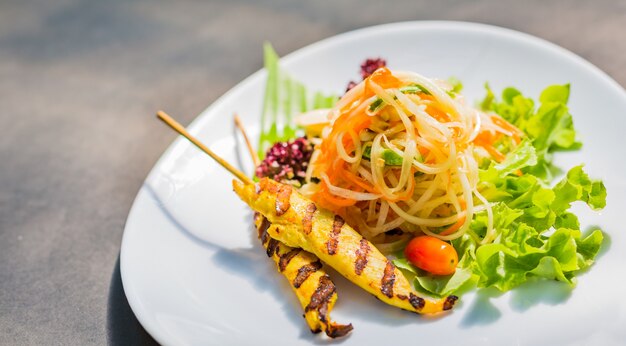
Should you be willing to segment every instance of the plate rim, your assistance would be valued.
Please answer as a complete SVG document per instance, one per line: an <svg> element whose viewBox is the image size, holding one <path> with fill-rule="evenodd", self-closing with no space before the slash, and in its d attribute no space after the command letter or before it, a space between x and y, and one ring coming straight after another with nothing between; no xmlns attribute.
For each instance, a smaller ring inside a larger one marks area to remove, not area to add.
<svg viewBox="0 0 626 346"><path fill-rule="evenodd" d="M324 38L302 47L280 58L280 64L288 68L290 62L332 45L339 45L346 41L373 33L379 33L387 31L422 30L434 29L443 30L466 30L493 35L513 40L555 53L585 69L600 79L623 100L626 101L626 90L608 74L592 63L571 51L547 40L527 33L495 25L468 21L428 20L417 20L415 21L403 21L363 27ZM186 143L185 139L177 136L160 156L144 179L134 199L125 222L119 256L120 274L125 295L133 313L143 328L160 344L171 344L172 340L155 325L150 323L139 297L133 294L131 275L128 271L127 266L129 246L128 235L132 231L128 226L139 205L138 201L144 190L145 183L164 161L168 160L177 147ZM261 68L239 82L213 101L210 105L197 115L186 128L190 133L195 134L203 128L207 122L211 120L210 114L214 108L230 99L236 91L264 76L266 72Z"/></svg>

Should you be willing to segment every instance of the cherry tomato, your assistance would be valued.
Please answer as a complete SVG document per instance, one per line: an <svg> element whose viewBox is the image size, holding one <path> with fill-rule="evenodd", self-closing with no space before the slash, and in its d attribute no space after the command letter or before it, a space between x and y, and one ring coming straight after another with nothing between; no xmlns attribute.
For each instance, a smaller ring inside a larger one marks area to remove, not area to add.
<svg viewBox="0 0 626 346"><path fill-rule="evenodd" d="M408 244L404 252L406 258L414 265L419 268L436 275L448 275L454 273L458 262L458 254L452 245L435 237L429 236L419 236L412 239Z"/></svg>

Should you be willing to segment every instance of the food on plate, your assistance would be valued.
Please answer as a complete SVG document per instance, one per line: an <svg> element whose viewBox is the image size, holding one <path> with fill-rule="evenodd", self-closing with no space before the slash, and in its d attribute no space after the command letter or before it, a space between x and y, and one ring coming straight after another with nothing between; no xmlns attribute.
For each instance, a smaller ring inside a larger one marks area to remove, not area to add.
<svg viewBox="0 0 626 346"><path fill-rule="evenodd" d="M367 59L361 66L362 82L350 82L342 97L311 92L279 68L277 54L266 44L265 56L268 75L262 117L254 181L222 160L177 125L171 125L235 175L234 192L255 211L255 224L265 250L291 285L304 310L304 317L312 332L324 331L330 337L345 336L353 327L336 323L329 318L338 296L335 287L322 262L385 303L423 315L450 310L465 289L493 287L505 292L533 279L557 280L575 287L577 274L593 264L604 240L603 232L595 228L583 233L578 218L571 210L572 203L581 202L597 211L606 205L606 189L601 181L591 179L580 164L563 173L553 162L554 153L581 148L567 104L571 87L567 84L547 86L536 101L513 88L504 89L499 99L486 84L487 96L475 106L463 96L461 81L432 79L413 72L391 69L383 58Z"/></svg>
<svg viewBox="0 0 626 346"><path fill-rule="evenodd" d="M330 337L334 338L344 336L352 330L352 324L344 325L338 324L330 319L330 314L337 299L337 295L335 285L323 268L319 259L314 255L300 248L292 248L269 236L268 229L273 226L261 213L255 213L254 219L259 238L265 249L268 256L272 258L276 264L278 269L289 282L304 310L304 317L309 327L314 334L323 331Z"/></svg>
<svg viewBox="0 0 626 346"><path fill-rule="evenodd" d="M376 247L351 228L341 217L318 207L290 186L264 177L258 184L252 185L243 183L237 180L233 180L233 187L237 195L254 210L267 218L271 225L267 230L268 236L292 248L299 248L311 253L345 277L385 303L413 312L429 314L451 309L457 298L452 296L441 299L424 298L412 289L409 282L391 261L378 251Z"/></svg>
<svg viewBox="0 0 626 346"><path fill-rule="evenodd" d="M268 256L274 260L279 270L289 281L305 311L304 317L313 333L317 333L323 330L331 338L344 336L352 330L352 324L345 325L337 324L330 319L330 313L333 308L337 298L335 285L330 278L322 269L322 265L318 258L314 255L298 248L292 248L269 236L269 230L278 228L273 225L260 213L256 212L254 221L259 237ZM224 168L240 180L245 186L256 186L253 181L242 172L220 157L191 134L179 123L163 111L157 111L157 117L208 155ZM280 216L289 208L284 196L281 192L276 205L276 213ZM284 191L290 191L292 186L274 182ZM241 128L251 153L255 152L249 144L248 138L242 127ZM239 119L235 115L235 123L240 126Z"/></svg>
<svg viewBox="0 0 626 346"><path fill-rule="evenodd" d="M532 279L559 280L573 287L578 273L593 264L604 238L601 230L593 228L583 232L577 217L570 209L573 203L584 203L595 211L606 205L606 190L601 181L591 179L580 164L563 172L552 161L558 151L573 151L581 147L567 103L571 92L569 84L547 86L535 101L514 88L505 88L499 98L487 84L487 96L478 104L463 97L461 81L453 78L446 80L428 78L414 72L392 69L383 58L369 59L361 65L361 83L352 82L343 96L333 98L310 92L279 67L278 58L270 47L266 46L266 66L268 73L260 146L287 145L300 136L314 147L309 159L298 162L298 182L273 174L263 175L294 186L300 194L314 201L318 207L330 210L384 254L405 274L416 290L437 297L446 297L472 287L495 287L504 292ZM417 256L413 247L406 247L416 237L420 239L437 238L448 246L432 246L433 240L418 245L429 249ZM456 267L442 268L446 258ZM272 154L273 162L281 159Z"/></svg>

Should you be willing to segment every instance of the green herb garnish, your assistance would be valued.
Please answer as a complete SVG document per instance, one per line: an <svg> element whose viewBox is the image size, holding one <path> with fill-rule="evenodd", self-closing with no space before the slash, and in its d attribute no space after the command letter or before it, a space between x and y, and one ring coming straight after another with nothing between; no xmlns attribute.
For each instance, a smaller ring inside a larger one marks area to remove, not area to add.
<svg viewBox="0 0 626 346"><path fill-rule="evenodd" d="M401 166L403 162L403 157L394 151L390 149L383 149L381 154L381 158L385 161L385 165L390 166ZM364 146L362 157L366 159L371 160L371 146Z"/></svg>

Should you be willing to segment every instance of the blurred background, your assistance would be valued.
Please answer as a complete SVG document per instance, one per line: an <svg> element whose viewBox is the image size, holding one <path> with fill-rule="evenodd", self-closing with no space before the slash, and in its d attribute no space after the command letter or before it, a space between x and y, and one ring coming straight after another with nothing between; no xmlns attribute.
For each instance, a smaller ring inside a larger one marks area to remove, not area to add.
<svg viewBox="0 0 626 346"><path fill-rule="evenodd" d="M154 119L154 111L162 107L187 124L218 97L254 71L262 67L262 42L268 40L281 56L328 36L371 25L407 20L457 20L485 23L518 30L549 40L585 58L613 77L620 85L626 86L626 1L419 1L294 1L264 0L190 1L0 0L0 151L0 345L47 344L155 344L134 317L123 292L119 269L119 251L125 220L141 182L175 136Z"/></svg>

